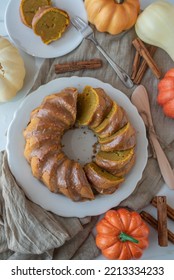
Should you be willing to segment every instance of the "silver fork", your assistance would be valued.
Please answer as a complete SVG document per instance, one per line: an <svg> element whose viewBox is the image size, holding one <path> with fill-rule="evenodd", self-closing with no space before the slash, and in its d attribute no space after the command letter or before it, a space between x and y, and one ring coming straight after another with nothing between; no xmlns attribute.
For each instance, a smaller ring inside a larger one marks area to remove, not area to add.
<svg viewBox="0 0 174 280"><path fill-rule="evenodd" d="M84 39L87 39L93 42L97 48L102 54L106 59L115 71L118 76L125 86L129 88L132 88L134 84L129 76L119 65L115 63L103 49L99 44L94 35L93 29L84 21L79 17L75 16L77 17L72 18L71 21L72 25L79 31Z"/></svg>

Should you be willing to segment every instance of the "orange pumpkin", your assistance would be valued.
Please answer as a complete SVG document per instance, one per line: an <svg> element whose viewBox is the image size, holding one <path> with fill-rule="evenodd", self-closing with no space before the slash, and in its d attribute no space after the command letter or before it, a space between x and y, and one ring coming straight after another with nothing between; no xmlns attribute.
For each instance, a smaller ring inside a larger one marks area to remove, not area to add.
<svg viewBox="0 0 174 280"><path fill-rule="evenodd" d="M89 22L95 25L96 29L101 32L107 32L113 35L119 34L120 33L125 30L130 29L135 23L137 19L140 9L140 4L139 0L85 0L85 6L87 13Z"/></svg>
<svg viewBox="0 0 174 280"><path fill-rule="evenodd" d="M172 118L174 118L174 68L173 68L168 71L167 72L162 80L159 82L158 87L158 94L157 98L158 104L160 104L163 108L164 114L169 117Z"/></svg>
<svg viewBox="0 0 174 280"><path fill-rule="evenodd" d="M137 259L141 257L143 253L143 250L147 248L149 244L148 238L149 232L149 228L137 212L131 212L123 208L118 209L120 210L110 210L105 214L104 218L101 219L96 226L97 233L96 238L96 244L99 249L101 249L103 255L107 258L112 260L116 259L120 260Z"/></svg>

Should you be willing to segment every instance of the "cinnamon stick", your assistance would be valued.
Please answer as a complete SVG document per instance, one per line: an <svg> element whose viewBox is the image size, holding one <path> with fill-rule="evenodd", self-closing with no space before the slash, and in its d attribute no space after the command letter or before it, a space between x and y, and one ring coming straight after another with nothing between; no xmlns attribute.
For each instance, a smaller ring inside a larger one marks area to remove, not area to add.
<svg viewBox="0 0 174 280"><path fill-rule="evenodd" d="M142 56L148 65L149 67L157 78L159 79L161 76L161 72L156 63L151 56L148 50L143 42L138 38L134 40L133 40L132 44L133 44L137 51L139 52L140 56Z"/></svg>
<svg viewBox="0 0 174 280"><path fill-rule="evenodd" d="M139 85L146 72L148 68L148 64L147 64L146 60L143 59L143 60L140 66L134 79L133 80L134 83L138 85L138 83ZM158 48L154 46L150 46L149 48L149 52L151 56L152 58L155 53L157 49Z"/></svg>
<svg viewBox="0 0 174 280"><path fill-rule="evenodd" d="M96 58L96 59L87 60L81 61L70 62L61 64L55 64L55 73L58 74L69 72L78 71L78 70L91 69L96 69L101 67L102 65L102 60Z"/></svg>
<svg viewBox="0 0 174 280"><path fill-rule="evenodd" d="M139 53L136 49L136 51L133 63L132 72L131 79L134 80L137 74L139 65L140 63L140 58L141 58Z"/></svg>
<svg viewBox="0 0 174 280"><path fill-rule="evenodd" d="M158 229L158 221L150 214L145 211L141 211L140 214L143 219L144 220L151 226L156 230Z"/></svg>
<svg viewBox="0 0 174 280"><path fill-rule="evenodd" d="M158 241L159 245L163 247L168 246L168 240L167 223L167 209L166 196L157 196L157 210L158 228Z"/></svg>
<svg viewBox="0 0 174 280"><path fill-rule="evenodd" d="M150 214L145 211L142 211L140 214L144 221L146 222L156 230L158 230L158 221ZM167 230L168 234L168 240L172 241L170 242L174 244L174 233L173 233L169 230Z"/></svg>
<svg viewBox="0 0 174 280"><path fill-rule="evenodd" d="M170 206L167 204L167 215L170 219L174 220L174 209ZM157 208L157 197L154 197L151 202L152 205Z"/></svg>

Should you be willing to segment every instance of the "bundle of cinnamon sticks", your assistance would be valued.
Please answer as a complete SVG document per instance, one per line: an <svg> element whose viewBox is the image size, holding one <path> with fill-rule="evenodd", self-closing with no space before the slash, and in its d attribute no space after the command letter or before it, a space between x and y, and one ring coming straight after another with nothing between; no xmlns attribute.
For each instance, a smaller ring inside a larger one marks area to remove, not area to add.
<svg viewBox="0 0 174 280"><path fill-rule="evenodd" d="M133 63L132 72L131 78L135 84L140 84L140 83L146 72L148 68L150 68L152 72L158 79L161 78L162 73L154 60L153 57L157 49L157 47L149 45L146 45L146 44L142 42L140 38L136 38L132 43L136 50L134 59Z"/></svg>
<svg viewBox="0 0 174 280"><path fill-rule="evenodd" d="M158 197L154 197L151 202L152 205L157 208L157 219L155 219L152 215L145 211L142 211L140 214L143 219L150 225L155 229L158 231L158 244L163 247L168 246L168 240L174 244L174 233L170 231L167 227L167 217L168 217L174 221L174 209L168 205L166 200L166 196L156 196Z"/></svg>

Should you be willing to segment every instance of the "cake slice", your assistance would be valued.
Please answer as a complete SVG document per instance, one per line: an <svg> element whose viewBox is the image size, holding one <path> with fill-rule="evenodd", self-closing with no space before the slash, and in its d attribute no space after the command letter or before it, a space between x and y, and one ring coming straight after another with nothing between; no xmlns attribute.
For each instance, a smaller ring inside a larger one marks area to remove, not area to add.
<svg viewBox="0 0 174 280"><path fill-rule="evenodd" d="M40 138L41 134L46 139L50 134L50 139L55 135L61 135L75 123L76 117L77 90L78 89L72 88L66 88L66 89L57 94L53 94L45 97L41 105L35 109L31 113L30 122L27 127L24 131L23 134L26 139L30 138L34 136Z"/></svg>
<svg viewBox="0 0 174 280"><path fill-rule="evenodd" d="M42 170L45 163L49 157L53 155L61 152L61 147L56 144L51 142L51 141L47 141L44 143L42 143L42 147L40 147L36 149L35 148L31 154L31 158L30 162L32 171L33 174L36 178L41 179L42 175ZM50 144L51 143L51 146Z"/></svg>
<svg viewBox="0 0 174 280"><path fill-rule="evenodd" d="M65 31L68 26L70 22L70 20L69 16L67 12L58 8L49 6L45 6L38 9L38 10L34 16L32 22L32 28L35 34L41 37L43 43L48 44L59 39Z"/></svg>
<svg viewBox="0 0 174 280"><path fill-rule="evenodd" d="M130 172L134 165L136 160L136 158L135 154L134 154L130 161L123 167L119 169L111 171L111 175L112 174L116 176L120 176L118 177L122 176L125 176Z"/></svg>
<svg viewBox="0 0 174 280"><path fill-rule="evenodd" d="M47 103L44 107L34 110L31 115L31 122L33 119L37 119L40 120L40 126L43 121L45 125L45 129L47 126L48 128L53 126L56 127L62 133L72 125L73 121L72 115L65 109L61 107L58 109L59 108L55 108L55 106Z"/></svg>
<svg viewBox="0 0 174 280"><path fill-rule="evenodd" d="M124 110L115 102L113 102L113 105L111 110L100 125L95 128L94 127L94 131L100 138L104 138L109 136L113 134L127 124L128 121L127 116Z"/></svg>
<svg viewBox="0 0 174 280"><path fill-rule="evenodd" d="M124 180L124 178L122 177L117 177L113 175L102 169L94 163L93 162L86 164L84 168L85 172L85 173L89 181L92 185L94 189L98 192L102 194L106 193L110 193L110 190L112 190L111 193L116 190L119 186Z"/></svg>
<svg viewBox="0 0 174 280"><path fill-rule="evenodd" d="M51 5L51 0L21 0L20 5L20 9L19 7L20 12L20 16L23 23L27 26L31 28L32 28L32 22L33 18L40 7L47 6Z"/></svg>
<svg viewBox="0 0 174 280"><path fill-rule="evenodd" d="M72 167L70 178L69 177L71 184L71 192L74 191L78 196L76 197L79 197L78 200L90 199L90 200L94 199L94 195L92 191L91 187L85 175L84 171L82 167L78 162L74 162L73 166Z"/></svg>
<svg viewBox="0 0 174 280"><path fill-rule="evenodd" d="M36 155L38 149L40 149L44 144L48 144L49 146L49 142L53 144L53 146L56 145L57 147L61 147L61 137L59 134L53 133L50 132L49 135L42 134L42 132L40 135L29 137L31 138L26 139L26 143L24 151L24 154L27 160L30 162L31 157L34 155Z"/></svg>
<svg viewBox="0 0 174 280"><path fill-rule="evenodd" d="M130 123L129 121L126 125L114 134L108 137L104 138L99 138L99 140L101 151L114 151L123 150L127 150L134 147L136 144L136 134L135 130Z"/></svg>
<svg viewBox="0 0 174 280"><path fill-rule="evenodd" d="M134 148L131 148L131 149L123 151L119 151L109 152L100 151L96 154L95 161L97 165L106 170L109 172L113 170L120 169L122 168L130 161L134 154Z"/></svg>
<svg viewBox="0 0 174 280"><path fill-rule="evenodd" d="M45 185L49 188L49 190L56 193L58 192L56 178L55 179L56 173L56 169L57 171L58 166L62 166L63 162L64 162L68 159L67 158L64 153L63 153L60 151L56 151L53 153L48 155L47 159L45 160L43 165L41 166L41 170L42 176L41 174L41 179Z"/></svg>
<svg viewBox="0 0 174 280"><path fill-rule="evenodd" d="M133 166L135 162L135 155L134 148L131 148L133 149L123 151L107 152L98 151L100 152L96 155L95 162L98 166L112 174L121 177L119 176L124 176L130 171Z"/></svg>
<svg viewBox="0 0 174 280"><path fill-rule="evenodd" d="M93 129L99 125L110 111L111 110L113 101L107 95L103 89L99 88L93 88L90 86L86 86L81 94L78 95L77 104L77 120L80 126L81 125L87 125L92 129Z"/></svg>
<svg viewBox="0 0 174 280"><path fill-rule="evenodd" d="M41 119L36 117L36 118L31 119L31 120L27 127L23 132L25 139L29 139L34 136L37 137L37 136L39 137L42 135L46 139L49 135L53 136L54 135L59 135L61 136L65 129L65 124L64 127L62 123L58 121L54 123L50 122L48 123Z"/></svg>
<svg viewBox="0 0 174 280"><path fill-rule="evenodd" d="M72 162L71 160L67 158L66 160L57 167L57 170L55 167L54 173L52 177L53 177L54 182L53 187L54 185L55 191L56 191L68 197L73 200L74 200L74 198L69 191L69 190L71 183L69 179L69 177L71 173L72 166Z"/></svg>

